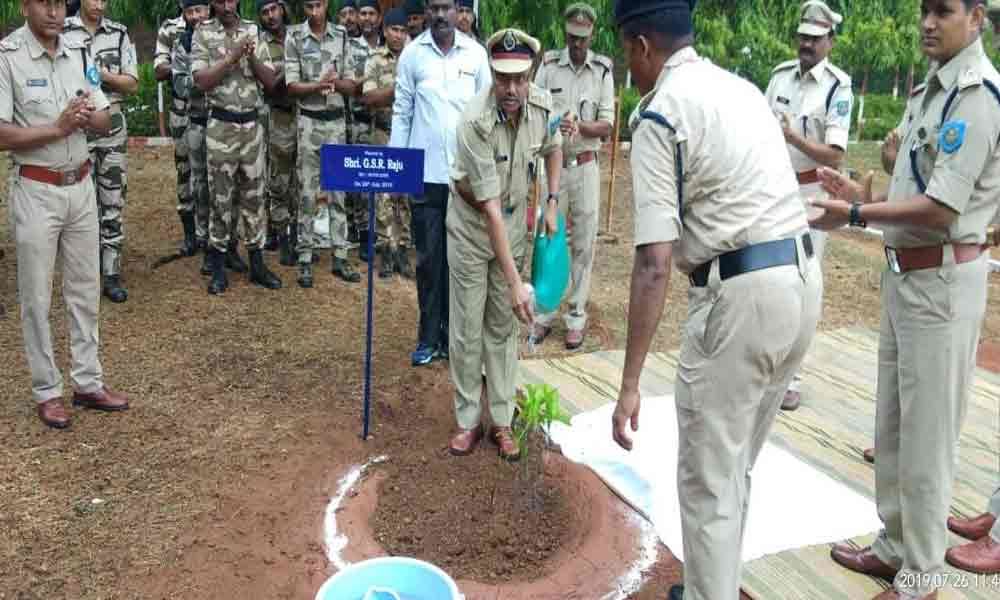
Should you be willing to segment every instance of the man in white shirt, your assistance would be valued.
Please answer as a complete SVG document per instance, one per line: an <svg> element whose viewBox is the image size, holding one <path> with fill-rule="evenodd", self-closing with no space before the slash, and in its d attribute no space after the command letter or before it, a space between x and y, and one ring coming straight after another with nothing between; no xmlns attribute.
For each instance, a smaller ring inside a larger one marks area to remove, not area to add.
<svg viewBox="0 0 1000 600"><path fill-rule="evenodd" d="M416 253L416 273L420 311L417 348L410 356L413 366L426 365L438 358L448 359L448 271L445 224L449 195L449 175L456 151L456 128L465 106L478 92L491 86L492 78L485 49L472 38L456 30L456 0L429 0L426 5L427 30L407 45L400 57L396 82L390 146L424 149L424 195L411 198L411 230Z"/></svg>

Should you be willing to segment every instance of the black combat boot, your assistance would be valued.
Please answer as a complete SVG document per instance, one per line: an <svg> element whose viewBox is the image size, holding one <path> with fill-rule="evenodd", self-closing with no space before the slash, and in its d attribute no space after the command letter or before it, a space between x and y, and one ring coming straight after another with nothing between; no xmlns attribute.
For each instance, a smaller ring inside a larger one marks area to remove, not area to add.
<svg viewBox="0 0 1000 600"><path fill-rule="evenodd" d="M207 242L199 240L199 246L204 250L202 266L201 265L200 271L201 275L208 276L212 275L211 258L210 260L211 248Z"/></svg>
<svg viewBox="0 0 1000 600"><path fill-rule="evenodd" d="M269 223L267 229L264 250L271 252L278 250L279 246L279 231L273 224Z"/></svg>
<svg viewBox="0 0 1000 600"><path fill-rule="evenodd" d="M224 293L228 287L228 281L225 269L225 255L210 246L207 250L208 260L210 267L212 276L207 289L209 294L216 295Z"/></svg>
<svg viewBox="0 0 1000 600"><path fill-rule="evenodd" d="M229 243L227 251L225 255L225 267L237 273L245 273L248 271L248 267L241 257L238 250L238 240L231 239Z"/></svg>
<svg viewBox="0 0 1000 600"><path fill-rule="evenodd" d="M298 264L299 272L297 282L300 287L309 289L313 287L313 271L311 262L306 262Z"/></svg>
<svg viewBox="0 0 1000 600"><path fill-rule="evenodd" d="M279 234L279 263L284 266L295 266L297 262L297 257L292 246L290 236L287 234Z"/></svg>
<svg viewBox="0 0 1000 600"><path fill-rule="evenodd" d="M364 230L359 229L358 239L359 237L359 257L362 262L367 263L369 258L368 253L368 231L366 227Z"/></svg>
<svg viewBox="0 0 1000 600"><path fill-rule="evenodd" d="M121 284L120 275L106 275L103 279L103 294L111 301L115 303L124 303L128 296L127 291Z"/></svg>
<svg viewBox="0 0 1000 600"><path fill-rule="evenodd" d="M384 279L392 277L394 272L394 265L395 261L394 256L394 252L388 245L384 245L379 251L380 262L378 276Z"/></svg>
<svg viewBox="0 0 1000 600"><path fill-rule="evenodd" d="M250 273L249 277L251 282L260 286L270 289L279 289L283 286L281 280L267 268L264 262L262 250L258 249L254 249L249 252L250 262Z"/></svg>
<svg viewBox="0 0 1000 600"><path fill-rule="evenodd" d="M196 237L195 220L194 214L190 213L180 213L180 218L183 226L184 238L180 250L181 255L187 257L194 256L198 250L198 245Z"/></svg>
<svg viewBox="0 0 1000 600"><path fill-rule="evenodd" d="M334 256L332 262L331 272L346 282L355 283L360 282L361 278L360 274L356 271L353 268L346 259L338 258Z"/></svg>
<svg viewBox="0 0 1000 600"><path fill-rule="evenodd" d="M394 257L395 259L395 271L406 278L412 279L414 275L411 265L410 265L408 252L405 247L400 246L396 249Z"/></svg>

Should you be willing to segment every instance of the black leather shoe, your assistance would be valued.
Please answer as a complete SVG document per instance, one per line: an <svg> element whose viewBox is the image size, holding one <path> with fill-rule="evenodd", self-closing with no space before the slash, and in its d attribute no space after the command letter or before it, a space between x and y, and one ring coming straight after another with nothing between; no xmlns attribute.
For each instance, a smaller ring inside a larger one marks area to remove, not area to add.
<svg viewBox="0 0 1000 600"><path fill-rule="evenodd" d="M194 214L190 213L181 213L180 216L184 234L184 238L180 250L181 255L187 257L194 256L198 250L196 235L195 221Z"/></svg>
<svg viewBox="0 0 1000 600"><path fill-rule="evenodd" d="M331 272L346 282L355 283L360 282L361 278L360 274L356 271L353 268L347 260L335 257L332 262Z"/></svg>
<svg viewBox="0 0 1000 600"><path fill-rule="evenodd" d="M128 298L127 290L121 286L120 275L109 275L104 277L103 282L103 294L111 301L115 303L124 303Z"/></svg>
<svg viewBox="0 0 1000 600"><path fill-rule="evenodd" d="M248 272L248 267L241 257L238 250L238 242L230 242L225 255L225 267L234 272L239 273L244 273Z"/></svg>
<svg viewBox="0 0 1000 600"><path fill-rule="evenodd" d="M279 289L283 286L281 280L273 273L266 266L263 259L263 252L259 249L250 250L250 281L253 283L269 289Z"/></svg>
<svg viewBox="0 0 1000 600"><path fill-rule="evenodd" d="M210 247L207 251L209 256L209 260L212 277L208 285L207 290L209 294L216 295L224 293L228 287L228 281L225 269L225 257L222 253L215 249Z"/></svg>

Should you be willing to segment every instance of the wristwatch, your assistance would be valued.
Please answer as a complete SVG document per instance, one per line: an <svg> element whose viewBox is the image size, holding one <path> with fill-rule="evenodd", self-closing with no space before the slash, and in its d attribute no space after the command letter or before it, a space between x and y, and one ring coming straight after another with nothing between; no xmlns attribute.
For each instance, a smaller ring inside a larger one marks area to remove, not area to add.
<svg viewBox="0 0 1000 600"><path fill-rule="evenodd" d="M547 199L547 203L555 201L558 202L558 198L559 194L557 193L549 193Z"/></svg>
<svg viewBox="0 0 1000 600"><path fill-rule="evenodd" d="M851 203L849 214L849 225L856 227L860 227L864 228L867 224L866 221L861 218L860 211L861 203L857 202Z"/></svg>

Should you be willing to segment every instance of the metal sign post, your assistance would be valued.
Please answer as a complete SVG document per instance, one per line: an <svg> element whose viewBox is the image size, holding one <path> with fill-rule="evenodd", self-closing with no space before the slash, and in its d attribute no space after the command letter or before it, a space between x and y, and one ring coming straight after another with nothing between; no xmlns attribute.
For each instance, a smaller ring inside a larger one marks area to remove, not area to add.
<svg viewBox="0 0 1000 600"><path fill-rule="evenodd" d="M366 316L366 340L364 374L364 395L362 439L367 440L370 428L371 368L373 329L374 283L375 197L379 193L423 195L424 150L358 145L326 145L321 147L321 188L326 191L359 192L368 193L368 282Z"/></svg>

